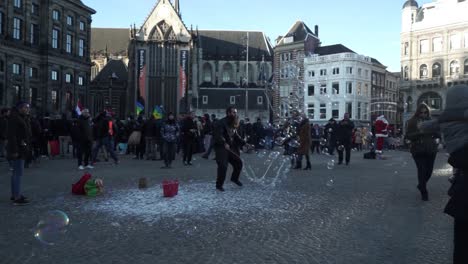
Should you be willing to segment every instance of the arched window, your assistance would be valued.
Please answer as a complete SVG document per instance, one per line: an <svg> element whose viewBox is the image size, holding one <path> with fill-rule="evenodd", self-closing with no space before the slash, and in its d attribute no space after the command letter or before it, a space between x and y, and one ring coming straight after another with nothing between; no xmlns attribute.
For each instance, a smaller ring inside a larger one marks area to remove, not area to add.
<svg viewBox="0 0 468 264"><path fill-rule="evenodd" d="M426 64L422 64L420 67L420 77L421 79L429 77L428 76L428 69Z"/></svg>
<svg viewBox="0 0 468 264"><path fill-rule="evenodd" d="M450 75L454 75L459 74L460 70L460 66L458 61L455 60L450 63Z"/></svg>
<svg viewBox="0 0 468 264"><path fill-rule="evenodd" d="M212 67L209 63L205 63L203 67L203 82L212 82Z"/></svg>
<svg viewBox="0 0 468 264"><path fill-rule="evenodd" d="M418 100L418 105L422 103L424 103L428 105L432 110L442 110L442 97L438 94L434 92L427 92L420 96Z"/></svg>
<svg viewBox="0 0 468 264"><path fill-rule="evenodd" d="M407 111L407 112L411 112L412 107L413 103L413 100L411 96L408 96L406 101Z"/></svg>
<svg viewBox="0 0 468 264"><path fill-rule="evenodd" d="M68 92L66 92L65 96L65 100L66 108L67 110L72 111L73 109L73 99L72 94L69 90Z"/></svg>
<svg viewBox="0 0 468 264"><path fill-rule="evenodd" d="M254 69L254 64L253 66L250 62L249 64L248 73L248 80L249 78L248 82L250 83L254 83L258 76L255 76ZM246 73L246 65L244 65L244 70L243 68L244 74ZM244 80L245 78L245 77L244 75Z"/></svg>
<svg viewBox="0 0 468 264"><path fill-rule="evenodd" d="M466 59L464 63L464 73L465 75L468 74L468 59Z"/></svg>
<svg viewBox="0 0 468 264"><path fill-rule="evenodd" d="M231 64L227 63L223 65L223 75L222 73L223 82L227 83L228 82L233 82L233 68Z"/></svg>
<svg viewBox="0 0 468 264"><path fill-rule="evenodd" d="M407 80L409 79L409 68L410 67L406 66L404 68L404 79Z"/></svg>
<svg viewBox="0 0 468 264"><path fill-rule="evenodd" d="M441 75L441 65L438 63L434 63L432 67L432 76L433 78L440 77Z"/></svg>

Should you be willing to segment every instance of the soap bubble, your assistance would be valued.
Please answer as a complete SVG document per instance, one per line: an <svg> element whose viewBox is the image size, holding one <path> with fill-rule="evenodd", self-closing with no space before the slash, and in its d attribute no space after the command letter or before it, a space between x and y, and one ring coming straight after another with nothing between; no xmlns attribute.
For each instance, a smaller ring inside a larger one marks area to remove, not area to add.
<svg viewBox="0 0 468 264"><path fill-rule="evenodd" d="M287 140L283 137L279 137L275 139L275 144L279 146L282 146L283 145L285 140Z"/></svg>
<svg viewBox="0 0 468 264"><path fill-rule="evenodd" d="M269 160L270 159L274 160L278 158L281 154L280 152L271 152L269 156Z"/></svg>
<svg viewBox="0 0 468 264"><path fill-rule="evenodd" d="M70 222L69 218L66 213L58 210L54 210L49 212L41 218L36 227L34 231L34 236L37 240L46 245L54 245L60 241L63 237L66 232L66 229Z"/></svg>
<svg viewBox="0 0 468 264"><path fill-rule="evenodd" d="M333 187L334 185L334 180L333 179L329 179L326 184L328 188L329 187Z"/></svg>
<svg viewBox="0 0 468 264"><path fill-rule="evenodd" d="M297 148L301 145L300 144L297 140L292 140L287 144L291 147L293 148Z"/></svg>
<svg viewBox="0 0 468 264"><path fill-rule="evenodd" d="M330 160L327 164L327 169L332 170L334 169L335 165L335 160Z"/></svg>
<svg viewBox="0 0 468 264"><path fill-rule="evenodd" d="M265 139L261 139L260 141L259 139L259 145L263 147L267 146L266 145L266 143Z"/></svg>
<svg viewBox="0 0 468 264"><path fill-rule="evenodd" d="M344 145L340 145L339 147L338 145L338 149L339 151L343 151L345 149Z"/></svg>
<svg viewBox="0 0 468 264"><path fill-rule="evenodd" d="M327 144L327 140L325 139L321 139L320 142L321 147L322 146L326 146Z"/></svg>

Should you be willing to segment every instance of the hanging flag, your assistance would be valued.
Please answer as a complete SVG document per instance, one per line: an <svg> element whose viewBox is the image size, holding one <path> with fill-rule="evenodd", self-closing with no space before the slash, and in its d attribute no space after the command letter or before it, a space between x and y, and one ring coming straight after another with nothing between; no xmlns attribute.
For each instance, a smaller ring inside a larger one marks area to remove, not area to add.
<svg viewBox="0 0 468 264"><path fill-rule="evenodd" d="M81 116L83 108L79 99L78 99L76 108L75 109L76 114L79 116Z"/></svg>
<svg viewBox="0 0 468 264"><path fill-rule="evenodd" d="M141 112L143 112L144 108L144 107L141 103L137 101L136 104L136 112L138 116Z"/></svg>
<svg viewBox="0 0 468 264"><path fill-rule="evenodd" d="M159 106L155 106L153 112L153 116L156 120L163 119L164 117L164 112L163 108Z"/></svg>
<svg viewBox="0 0 468 264"><path fill-rule="evenodd" d="M142 49L141 48L138 52L139 57L138 58L138 82L139 90L138 88L139 95L138 97L143 99L141 103L145 104L147 98L146 97L146 69L147 71L146 62L146 51Z"/></svg>

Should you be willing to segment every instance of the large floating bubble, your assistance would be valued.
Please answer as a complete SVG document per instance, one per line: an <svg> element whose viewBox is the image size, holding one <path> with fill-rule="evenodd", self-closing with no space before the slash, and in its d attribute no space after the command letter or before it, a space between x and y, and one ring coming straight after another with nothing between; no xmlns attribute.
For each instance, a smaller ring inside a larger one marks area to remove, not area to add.
<svg viewBox="0 0 468 264"><path fill-rule="evenodd" d="M330 160L327 164L327 169L332 170L335 168L335 160Z"/></svg>
<svg viewBox="0 0 468 264"><path fill-rule="evenodd" d="M54 245L60 242L64 237L67 228L70 222L69 218L66 213L58 210L54 210L46 213L40 220L37 225L34 231L34 236L37 240L46 245Z"/></svg>

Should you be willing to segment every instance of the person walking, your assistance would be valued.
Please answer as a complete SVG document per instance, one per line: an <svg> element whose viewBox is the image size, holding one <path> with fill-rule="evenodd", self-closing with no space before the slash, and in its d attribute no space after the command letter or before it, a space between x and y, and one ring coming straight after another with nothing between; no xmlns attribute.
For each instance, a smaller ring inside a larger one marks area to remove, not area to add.
<svg viewBox="0 0 468 264"><path fill-rule="evenodd" d="M92 156L93 163L97 162L96 161L99 150L104 146L108 154L110 154L116 165L120 163L116 155L112 144L113 140L112 138L116 130L111 119L107 117L107 113L104 111L96 118L95 123L97 127L96 132L96 145L93 151Z"/></svg>
<svg viewBox="0 0 468 264"><path fill-rule="evenodd" d="M239 180L243 165L243 163L240 157L240 148L247 143L240 137L237 130L239 123L237 113L237 109L233 107L228 107L226 110L226 117L216 122L213 130L214 148L216 154L217 172L216 189L221 192L225 191L223 186L225 181L228 165L229 164L233 165L233 170L231 178L231 181L240 187L244 186Z"/></svg>
<svg viewBox="0 0 468 264"><path fill-rule="evenodd" d="M362 130L361 128L357 128L355 132L355 142L356 150L358 151L362 151L363 141L363 137Z"/></svg>
<svg viewBox="0 0 468 264"><path fill-rule="evenodd" d="M160 134L161 134L162 140L163 157L165 166L161 168L171 168L172 161L175 160L175 156L177 144L177 140L179 136L180 131L176 121L173 113L169 113L166 122L162 126Z"/></svg>
<svg viewBox="0 0 468 264"><path fill-rule="evenodd" d="M29 200L21 194L21 181L24 172L25 160L27 159L30 152L31 144L31 128L27 116L30 110L29 104L25 102L18 102L15 108L12 109L10 117L8 120L7 141L7 157L11 162L12 167L11 186L11 199L14 205L25 205L29 203Z"/></svg>
<svg viewBox="0 0 468 264"><path fill-rule="evenodd" d="M148 160L156 160L156 143L157 145L156 138L156 121L153 115L151 115L149 120L143 124L142 131L144 132L141 134L145 136L145 140L146 158Z"/></svg>
<svg viewBox="0 0 468 264"><path fill-rule="evenodd" d="M296 165L295 169L301 169L302 167L302 161L304 155L306 158L306 166L303 170L311 170L311 166L309 153L311 146L311 136L309 120L306 118L304 118L301 123L299 130L299 136L300 146L297 151L299 158Z"/></svg>
<svg viewBox="0 0 468 264"><path fill-rule="evenodd" d="M345 156L346 165L349 165L351 156L352 138L352 134L354 127L354 123L350 120L349 115L349 113L345 113L344 118L343 120L339 122L337 129L338 129L337 134L337 146L339 156L339 160L338 165L344 164L343 163L343 153L345 150L346 158Z"/></svg>
<svg viewBox="0 0 468 264"><path fill-rule="evenodd" d="M438 141L440 137L437 133L428 133L420 129L419 126L424 122L431 121L430 109L426 104L422 103L418 107L412 118L408 121L406 139L410 141L410 151L417 167L418 179L418 183L417 188L419 189L423 201L428 201L427 183L432 176L434 164L438 148Z"/></svg>
<svg viewBox="0 0 468 264"><path fill-rule="evenodd" d="M320 149L320 142L323 136L323 134L318 124L315 124L311 130L311 140L312 146L311 144L311 149L312 155L316 150L317 154L320 154L321 150ZM311 125L312 127L312 124Z"/></svg>
<svg viewBox="0 0 468 264"><path fill-rule="evenodd" d="M61 119L57 119L54 123L54 130L58 138L60 149L60 156L64 158L66 154L69 153L68 147L70 143L71 140L70 135L71 125L69 121L67 118L66 114L62 114Z"/></svg>
<svg viewBox="0 0 468 264"><path fill-rule="evenodd" d="M2 109L1 108L0 119L0 158L4 158L6 156L5 152L6 146L7 132L8 122L8 118L10 110L6 108Z"/></svg>
<svg viewBox="0 0 468 264"><path fill-rule="evenodd" d="M79 116L77 123L77 128L79 132L76 136L77 146L77 153L76 153L78 161L78 166L79 170L84 170L85 168L90 169L95 168L89 163L91 155L92 146L93 140L93 130L91 126L90 114L88 109L83 109L81 116Z"/></svg>
<svg viewBox="0 0 468 264"><path fill-rule="evenodd" d="M337 134L338 126L335 120L336 119L331 118L325 127L324 134L328 142L328 154L330 155L334 155L334 151L336 147L336 145L337 137L336 139Z"/></svg>

